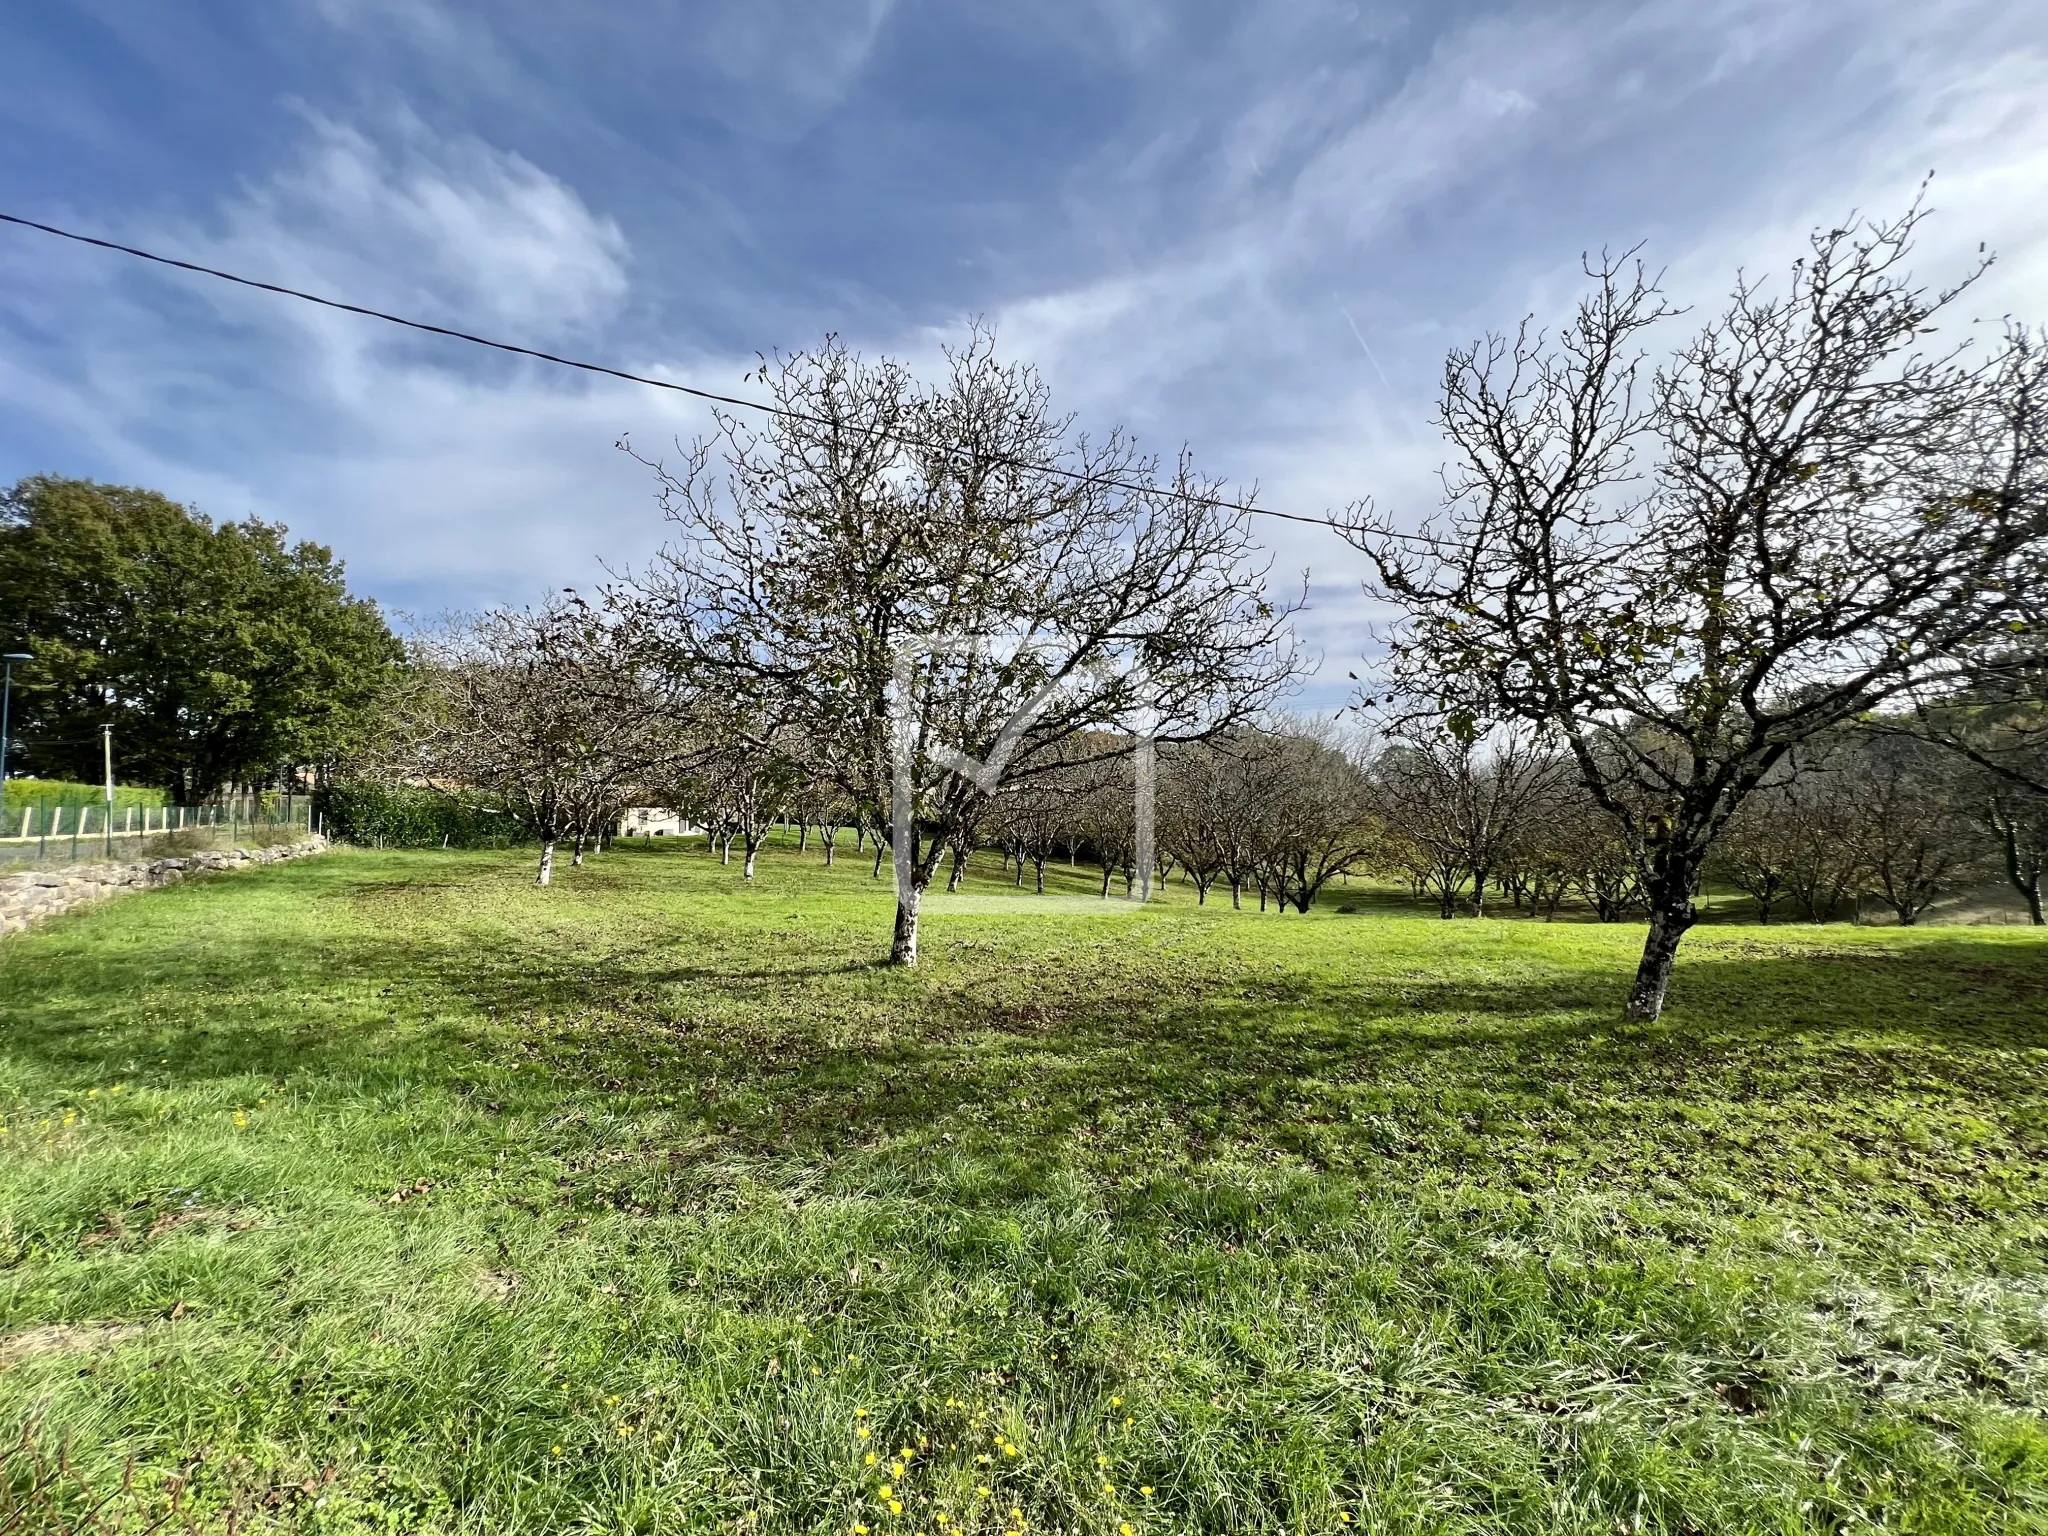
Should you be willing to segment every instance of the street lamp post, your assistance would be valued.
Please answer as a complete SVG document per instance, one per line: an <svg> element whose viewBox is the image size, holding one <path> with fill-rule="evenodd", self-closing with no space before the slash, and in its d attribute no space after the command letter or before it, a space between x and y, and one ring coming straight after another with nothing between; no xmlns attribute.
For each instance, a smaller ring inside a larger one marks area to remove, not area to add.
<svg viewBox="0 0 2048 1536"><path fill-rule="evenodd" d="M10 733L11 715L11 677L13 665L17 662L26 662L33 659L31 653L6 653L0 660L4 665L4 678L0 678L0 836L5 833L6 762L11 739Z"/></svg>

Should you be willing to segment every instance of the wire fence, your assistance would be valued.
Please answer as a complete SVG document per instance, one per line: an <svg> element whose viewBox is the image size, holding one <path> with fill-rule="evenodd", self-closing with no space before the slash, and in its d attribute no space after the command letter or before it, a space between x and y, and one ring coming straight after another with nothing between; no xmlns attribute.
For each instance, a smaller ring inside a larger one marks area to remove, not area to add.
<svg viewBox="0 0 2048 1536"><path fill-rule="evenodd" d="M36 804L0 807L0 868L136 861L210 849L271 845L302 838L320 829L320 818L307 796L249 796L227 798L195 806Z"/></svg>

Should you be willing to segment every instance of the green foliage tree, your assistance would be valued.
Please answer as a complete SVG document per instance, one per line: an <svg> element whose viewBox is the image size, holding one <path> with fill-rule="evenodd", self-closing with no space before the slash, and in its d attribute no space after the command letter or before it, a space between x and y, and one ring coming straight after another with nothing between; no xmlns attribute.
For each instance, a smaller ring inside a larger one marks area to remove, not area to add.
<svg viewBox="0 0 2048 1536"><path fill-rule="evenodd" d="M35 660L17 669L15 703L20 767L46 776L98 780L102 771L100 725L113 722L120 775L127 782L161 785L181 801L201 800L229 782L264 777L281 764L324 761L344 746L356 720L404 655L374 602L348 594L342 565L325 546L289 541L285 527L256 520L218 524L154 491L35 475L0 496L0 626L8 649L32 652Z"/></svg>

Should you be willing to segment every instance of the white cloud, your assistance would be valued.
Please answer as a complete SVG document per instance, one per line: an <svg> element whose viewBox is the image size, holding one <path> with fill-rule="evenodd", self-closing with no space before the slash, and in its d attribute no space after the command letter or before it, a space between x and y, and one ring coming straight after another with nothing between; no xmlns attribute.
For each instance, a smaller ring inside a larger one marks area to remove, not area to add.
<svg viewBox="0 0 2048 1536"><path fill-rule="evenodd" d="M224 261L279 275L288 285L330 288L376 307L431 311L430 319L457 317L479 329L512 327L518 336L544 338L584 331L614 316L627 291L626 241L614 221L594 215L571 187L522 158L469 137L439 140L415 119L401 117L376 141L361 130L314 116L312 145L298 164L263 184L250 187L222 212L227 233L214 239L187 232L183 243L203 246Z"/></svg>
<svg viewBox="0 0 2048 1536"><path fill-rule="evenodd" d="M1896 212L1928 166L1941 166L1921 270L1931 278L1960 272L1981 237L2002 253L1974 308L2048 316L2048 102L2042 28L2019 6L1994 0L1945 11L1668 0L1628 9L1563 7L1495 13L1451 32L1391 87L1373 69L1251 57L1244 67L1262 73L1205 182L1177 193L1203 208L1184 237L1079 285L1017 297L998 312L1006 343L1043 365L1070 404L1192 434L1209 468L1261 478L1267 504L1313 515L1368 493L1409 522L1436 505L1439 447L1429 420L1443 350L1485 329L1562 315L1580 289L1579 249L1647 236L1683 299L1714 303L1739 265L1783 264L1814 224L1854 207ZM1712 148L1677 137L1735 110L1712 97L1807 60L1831 63L1798 113L1756 125L1784 145L1785 159L1751 184L1719 177ZM1321 611L1310 619L1336 676L1364 644L1359 557L1331 536L1274 523L1281 564L1314 568ZM1410 225L1421 216L1453 229L1484 225L1487 199L1534 206L1488 227L1486 248L1445 250L1436 271L1414 250ZM1585 184L1599 184L1601 228L1568 228L1538 200L1579 206ZM1356 323L1394 388L1357 346ZM1541 241L1517 246L1516 223ZM1247 14L1247 33L1274 9Z"/></svg>
<svg viewBox="0 0 2048 1536"><path fill-rule="evenodd" d="M160 487L218 517L266 516L338 548L357 582L415 609L529 597L548 587L599 579L599 561L642 557L661 536L645 471L612 448L622 430L656 444L704 419L689 403L635 385L574 375L268 295L91 258L44 298L49 320L76 333L63 369L0 356L0 398L131 479ZM627 244L614 223L593 214L571 188L524 160L469 138L441 141L411 120L392 125L382 138L317 119L309 151L272 180L243 189L211 224L127 231L134 242L207 264L522 342L592 344L629 296ZM707 378L728 386L743 365L708 361ZM644 361L638 370L688 380L688 371Z"/></svg>
<svg viewBox="0 0 2048 1536"><path fill-rule="evenodd" d="M895 0L852 0L820 8L806 0L739 0L706 8L699 19L702 45L724 73L755 88L773 88L806 116L839 99L861 70L895 7Z"/></svg>

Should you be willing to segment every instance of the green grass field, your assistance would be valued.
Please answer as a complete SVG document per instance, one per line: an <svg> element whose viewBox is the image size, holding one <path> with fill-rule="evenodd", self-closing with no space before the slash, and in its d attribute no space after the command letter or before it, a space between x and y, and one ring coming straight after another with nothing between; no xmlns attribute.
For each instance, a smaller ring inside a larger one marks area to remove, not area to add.
<svg viewBox="0 0 2048 1536"><path fill-rule="evenodd" d="M620 848L536 891L525 853L346 853L133 898L0 943L0 1421L34 1441L0 1458L0 1532L78 1528L92 1499L141 1530L171 1507L201 1530L385 1531L1070 1532L2018 1532L2048 1530L2048 948L2032 930L1709 927L1689 937L1664 1022L1625 1028L1617 1013L1641 930L1514 920L1445 923L1389 902L1304 916L1097 903L1081 870L1062 896L1026 897L987 877L929 904L922 969L882 969L890 898L862 861L770 854L753 889L695 848Z"/></svg>

